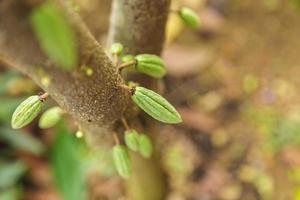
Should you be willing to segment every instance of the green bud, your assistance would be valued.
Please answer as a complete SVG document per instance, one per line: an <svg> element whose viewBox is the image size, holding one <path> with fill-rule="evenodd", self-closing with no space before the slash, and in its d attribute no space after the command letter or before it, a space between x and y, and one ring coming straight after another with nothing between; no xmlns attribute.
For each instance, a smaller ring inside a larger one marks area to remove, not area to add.
<svg viewBox="0 0 300 200"><path fill-rule="evenodd" d="M121 59L123 63L133 61L135 58L136 57L130 54L129 54L122 56L122 58Z"/></svg>
<svg viewBox="0 0 300 200"><path fill-rule="evenodd" d="M43 129L50 128L57 124L58 122L61 118L62 113L62 109L60 107L56 106L49 109L43 113L39 120L39 127Z"/></svg>
<svg viewBox="0 0 300 200"><path fill-rule="evenodd" d="M139 151L142 156L146 158L152 157L151 156L153 152L153 148L152 143L150 139L147 135L143 134L140 134L138 139L139 143Z"/></svg>
<svg viewBox="0 0 300 200"><path fill-rule="evenodd" d="M180 115L172 105L164 98L158 94L151 90L138 86L140 87L135 87L134 92L134 93L131 97L134 102L142 109L156 120L166 123L174 124L182 122L181 116Z"/></svg>
<svg viewBox="0 0 300 200"><path fill-rule="evenodd" d="M116 55L120 55L123 51L123 45L120 43L113 43L110 49L111 54Z"/></svg>
<svg viewBox="0 0 300 200"><path fill-rule="evenodd" d="M198 27L200 22L199 17L195 11L189 8L185 7L183 7L179 12L179 14L184 23L188 26L193 28L197 28Z"/></svg>
<svg viewBox="0 0 300 200"><path fill-rule="evenodd" d="M166 71L164 63L162 59L158 56L150 54L140 54L139 56L138 54L135 58L137 62L135 66L136 70L140 72L144 73L148 75L156 78L160 78L164 76L166 73Z"/></svg>
<svg viewBox="0 0 300 200"><path fill-rule="evenodd" d="M129 130L125 131L125 143L128 148L133 151L138 151L138 139L139 135L138 135L137 131L136 131L132 129L133 130Z"/></svg>
<svg viewBox="0 0 300 200"><path fill-rule="evenodd" d="M23 127L30 123L38 114L41 110L42 105L43 103L39 96L37 95L33 95L35 96L31 96L25 100L17 107L12 116L11 124L13 129L18 129Z"/></svg>
<svg viewBox="0 0 300 200"><path fill-rule="evenodd" d="M120 176L126 179L130 177L131 173L131 165L129 155L127 149L124 145L122 145L118 144L120 145L115 145L113 148L113 158L116 169Z"/></svg>

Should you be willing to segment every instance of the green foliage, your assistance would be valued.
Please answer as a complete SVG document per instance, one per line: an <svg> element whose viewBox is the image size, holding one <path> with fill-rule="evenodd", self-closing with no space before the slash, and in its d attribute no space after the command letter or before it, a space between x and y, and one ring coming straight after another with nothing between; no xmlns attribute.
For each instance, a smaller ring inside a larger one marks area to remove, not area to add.
<svg viewBox="0 0 300 200"><path fill-rule="evenodd" d="M41 110L42 106L43 103L38 95L33 95L35 96L31 96L24 101L17 107L12 116L12 120L11 121L12 128L17 129L21 128L27 125L38 115Z"/></svg>
<svg viewBox="0 0 300 200"><path fill-rule="evenodd" d="M40 118L39 123L39 127L44 129L53 127L54 126L58 123L61 118L62 113L62 109L60 107L56 106L54 107L53 107L44 112Z"/></svg>
<svg viewBox="0 0 300 200"><path fill-rule="evenodd" d="M74 33L66 20L61 12L56 6L52 4L47 2L42 4L41 6L34 9L31 15L31 21L33 29L39 41L41 47L48 56L56 63L60 65L65 69L72 69L76 64L77 57L75 38Z"/></svg>
<svg viewBox="0 0 300 200"><path fill-rule="evenodd" d="M55 183L59 191L65 200L80 200L84 199L85 189L83 178L83 172L81 164L79 157L79 147L75 137L63 126L63 122L59 126L54 143L51 150L51 163L53 171Z"/></svg>
<svg viewBox="0 0 300 200"><path fill-rule="evenodd" d="M6 128L0 128L0 138L3 142L4 141L10 145L14 148L20 150L26 151L36 155L39 155L43 153L45 149L44 145L37 139L29 134L25 134L25 133L18 130L14 130Z"/></svg>
<svg viewBox="0 0 300 200"><path fill-rule="evenodd" d="M15 109L25 98L23 97L14 98L10 97L2 97L1 95L0 100L0 101L4 106L0 106L0 121L11 124L11 117Z"/></svg>
<svg viewBox="0 0 300 200"><path fill-rule="evenodd" d="M180 9L179 13L180 17L186 25L193 28L197 28L198 27L200 22L199 17L195 11L189 8L185 7L181 8L183 9Z"/></svg>
<svg viewBox="0 0 300 200"><path fill-rule="evenodd" d="M138 139L139 145L139 153L145 158L150 158L153 152L153 148L152 143L149 137L148 136L144 134L140 134Z"/></svg>
<svg viewBox="0 0 300 200"><path fill-rule="evenodd" d="M135 57L137 64L136 62L135 69L138 71L144 73L148 75L156 78L160 78L164 76L166 73L166 71L164 63L162 59L158 56L150 54L140 54Z"/></svg>
<svg viewBox="0 0 300 200"><path fill-rule="evenodd" d="M135 90L134 94L132 96L132 100L142 109L148 114L157 120L165 123L174 124L182 122L181 116L180 115L176 110L168 101L158 94L151 90L147 89L143 87L136 87Z"/></svg>
<svg viewBox="0 0 300 200"><path fill-rule="evenodd" d="M131 173L131 164L128 152L126 146L118 144L113 147L113 149L112 153L115 166L117 170L117 171L122 178L127 179L130 177Z"/></svg>
<svg viewBox="0 0 300 200"><path fill-rule="evenodd" d="M128 148L133 151L138 151L139 147L139 142L138 140L139 136L137 132L138 131L136 131L132 129L133 130L129 130L125 131L125 143Z"/></svg>
<svg viewBox="0 0 300 200"><path fill-rule="evenodd" d="M4 189L12 186L17 183L17 182L25 172L26 171L26 167L22 162L18 161L14 162L10 162L12 163L4 162L0 162L0 189Z"/></svg>
<svg viewBox="0 0 300 200"><path fill-rule="evenodd" d="M0 194L0 200L19 200L20 198L20 193L21 193L19 188L17 187L12 187L1 191Z"/></svg>
<svg viewBox="0 0 300 200"><path fill-rule="evenodd" d="M11 79L12 80L14 78L18 77L19 75L20 74L15 71L11 70L9 70L0 77L0 94L2 94L6 91L7 85Z"/></svg>

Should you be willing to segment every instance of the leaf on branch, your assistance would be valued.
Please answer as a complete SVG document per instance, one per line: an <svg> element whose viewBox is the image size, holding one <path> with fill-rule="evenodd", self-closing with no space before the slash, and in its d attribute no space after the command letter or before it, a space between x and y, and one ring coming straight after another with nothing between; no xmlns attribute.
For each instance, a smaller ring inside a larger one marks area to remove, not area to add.
<svg viewBox="0 0 300 200"><path fill-rule="evenodd" d="M74 33L66 20L63 15L58 8L54 5L50 3L45 3L40 6L34 9L31 14L31 23L34 31L39 41L41 47L46 54L56 63L65 69L71 70L76 64L77 56L76 46Z"/></svg>

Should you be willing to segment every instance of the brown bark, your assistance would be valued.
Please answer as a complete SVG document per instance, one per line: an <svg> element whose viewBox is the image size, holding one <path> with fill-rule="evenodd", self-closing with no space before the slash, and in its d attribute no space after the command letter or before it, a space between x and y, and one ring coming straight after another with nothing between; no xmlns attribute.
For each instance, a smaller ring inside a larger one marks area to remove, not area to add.
<svg viewBox="0 0 300 200"><path fill-rule="evenodd" d="M69 8L65 0L59 0L55 1L64 12L73 29L76 34L78 51L78 66L73 72L65 71L51 62L40 48L35 36L32 32L28 18L30 9L18 1L12 0L2 0L0 3L0 57L32 78L46 91L50 93L51 97L56 100L59 105L69 113L70 113L83 129L86 132L92 137L91 141L96 142L104 136L110 135L112 129L115 121L120 117L129 100L128 93L117 86L123 82L121 77L102 48L92 36L78 15ZM92 67L94 72L92 76L86 76L84 72L80 71L80 66L84 64ZM46 76L50 81L49 86L43 85L41 79Z"/></svg>

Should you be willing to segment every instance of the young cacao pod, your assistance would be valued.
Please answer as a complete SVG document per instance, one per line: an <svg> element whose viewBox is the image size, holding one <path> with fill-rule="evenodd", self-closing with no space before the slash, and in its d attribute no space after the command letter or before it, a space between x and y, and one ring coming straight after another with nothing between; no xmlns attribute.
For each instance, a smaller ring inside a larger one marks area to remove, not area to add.
<svg viewBox="0 0 300 200"><path fill-rule="evenodd" d="M166 73L166 71L164 63L162 59L158 56L150 54L140 54L135 57L136 61L135 69L140 72L144 73L148 75L156 78L160 78L164 76Z"/></svg>
<svg viewBox="0 0 300 200"><path fill-rule="evenodd" d="M122 178L127 179L130 177L131 173L131 165L129 155L126 147L123 145L118 144L113 147L113 158L115 166L117 170L117 171Z"/></svg>
<svg viewBox="0 0 300 200"><path fill-rule="evenodd" d="M151 90L139 86L134 88L134 92L132 96L131 97L134 102L143 110L152 117L157 120L165 123L174 124L182 122L181 116L180 115L172 105L164 98L158 94Z"/></svg>
<svg viewBox="0 0 300 200"><path fill-rule="evenodd" d="M179 13L180 17L186 25L193 28L197 28L199 25L199 17L196 12L189 8L185 7L181 8L183 9L180 9Z"/></svg>
<svg viewBox="0 0 300 200"><path fill-rule="evenodd" d="M144 158L148 158L151 157L153 150L153 148L152 143L150 139L147 135L143 134L140 134L138 139L139 145L139 152Z"/></svg>
<svg viewBox="0 0 300 200"><path fill-rule="evenodd" d="M123 48L124 48L122 44L120 43L113 43L110 49L111 54L115 55L119 55L123 52Z"/></svg>
<svg viewBox="0 0 300 200"><path fill-rule="evenodd" d="M12 128L17 129L21 128L29 124L38 114L41 110L43 102L42 101L38 95L33 95L35 96L31 96L25 100L17 107L12 116L12 118L11 122Z"/></svg>
<svg viewBox="0 0 300 200"><path fill-rule="evenodd" d="M61 117L63 111L60 107L56 106L49 109L43 113L39 120L39 127L43 129L50 128L57 124Z"/></svg>
<svg viewBox="0 0 300 200"><path fill-rule="evenodd" d="M138 151L139 147L138 139L139 135L138 135L137 131L136 131L132 129L130 130L125 131L125 143L128 148L133 151Z"/></svg>

